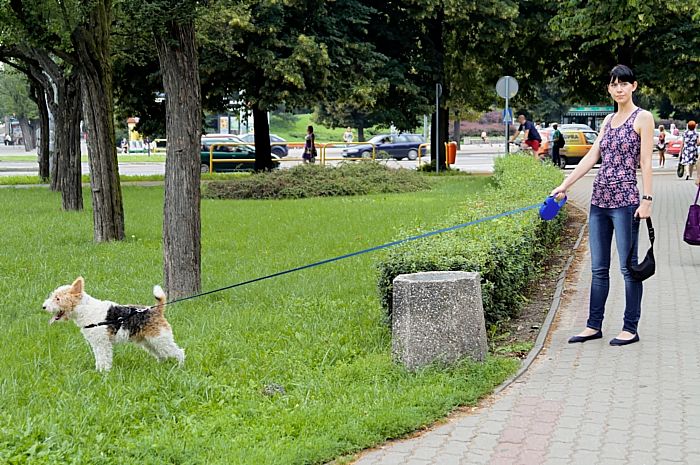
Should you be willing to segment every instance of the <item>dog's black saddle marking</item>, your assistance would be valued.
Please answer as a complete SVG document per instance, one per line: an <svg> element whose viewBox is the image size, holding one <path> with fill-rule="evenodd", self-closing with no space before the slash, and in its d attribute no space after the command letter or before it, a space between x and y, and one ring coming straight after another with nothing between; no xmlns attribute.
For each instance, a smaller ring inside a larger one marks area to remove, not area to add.
<svg viewBox="0 0 700 465"><path fill-rule="evenodd" d="M128 331L130 335L137 333L143 328L150 317L148 313L151 307L142 307L119 305L113 305L108 310L105 320L99 323L85 326L86 329L93 328L99 326L107 326L109 331L114 335L121 329Z"/></svg>

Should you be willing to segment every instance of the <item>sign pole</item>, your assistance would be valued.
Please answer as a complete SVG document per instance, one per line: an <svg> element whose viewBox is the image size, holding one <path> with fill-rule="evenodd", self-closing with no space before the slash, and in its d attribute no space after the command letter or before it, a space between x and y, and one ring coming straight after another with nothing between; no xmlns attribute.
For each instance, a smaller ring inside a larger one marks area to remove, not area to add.
<svg viewBox="0 0 700 465"><path fill-rule="evenodd" d="M439 173L439 154L440 140L439 117L439 99L442 91L441 86L438 82L436 85L436 101L435 124L435 151L436 173Z"/></svg>
<svg viewBox="0 0 700 465"><path fill-rule="evenodd" d="M505 154L508 155L509 153L509 128L510 122L506 121L509 115L509 81L507 78L505 81L505 111L504 115L505 131Z"/></svg>

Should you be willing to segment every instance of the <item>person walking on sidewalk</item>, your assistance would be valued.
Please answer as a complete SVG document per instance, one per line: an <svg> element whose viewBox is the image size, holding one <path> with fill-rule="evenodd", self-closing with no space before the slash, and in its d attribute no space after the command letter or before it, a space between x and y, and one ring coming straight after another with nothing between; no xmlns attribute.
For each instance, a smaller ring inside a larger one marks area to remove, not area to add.
<svg viewBox="0 0 700 465"><path fill-rule="evenodd" d="M563 138L563 134L558 128L558 124L554 123L552 126L553 129L551 146L552 150L552 161L555 167L560 167L561 160L560 155L561 143Z"/></svg>
<svg viewBox="0 0 700 465"><path fill-rule="evenodd" d="M685 180L691 179L693 175L693 170L697 162L698 156L698 135L695 131L696 125L696 121L690 120L687 125L687 130L683 133L682 138L681 152L680 159L680 164L688 166L688 173Z"/></svg>
<svg viewBox="0 0 700 465"><path fill-rule="evenodd" d="M652 161L654 120L651 113L635 106L632 96L638 85L633 71L625 65L617 65L611 70L608 92L617 105L617 112L609 115L604 120L600 134L591 148L575 170L550 194L560 199L572 185L591 169L600 157L602 162L593 185L589 221L589 233L592 273L589 314L586 329L570 339L569 344L603 338L602 325L609 288L609 273L613 232L616 240L621 270L624 277L626 302L623 329L609 344L619 346L640 341L637 329L641 312L642 282L633 279L627 267L627 258L630 253L633 264L637 262L637 250L639 223L636 218L645 219L651 216L653 191L652 186ZM640 195L637 183L636 168L639 164L641 168L644 195Z"/></svg>

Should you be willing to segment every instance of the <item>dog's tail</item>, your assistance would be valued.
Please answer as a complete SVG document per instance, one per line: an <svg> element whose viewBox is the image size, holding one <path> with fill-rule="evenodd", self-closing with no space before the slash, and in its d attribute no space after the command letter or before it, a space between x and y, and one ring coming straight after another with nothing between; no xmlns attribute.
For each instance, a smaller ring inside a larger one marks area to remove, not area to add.
<svg viewBox="0 0 700 465"><path fill-rule="evenodd" d="M153 289L153 294L155 298L157 303L155 309L162 313L167 300L166 295L163 289L159 285L155 285Z"/></svg>

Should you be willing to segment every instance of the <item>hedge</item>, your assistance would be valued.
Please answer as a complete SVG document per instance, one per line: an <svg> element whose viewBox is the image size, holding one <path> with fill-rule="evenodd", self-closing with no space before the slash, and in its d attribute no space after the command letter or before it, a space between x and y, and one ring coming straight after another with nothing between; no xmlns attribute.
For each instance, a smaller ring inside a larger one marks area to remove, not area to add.
<svg viewBox="0 0 700 465"><path fill-rule="evenodd" d="M289 169L283 169L237 177L220 182L214 181L206 184L203 193L203 197L221 199L263 199L302 198L322 196L344 196L389 193L411 192L430 189L430 182L414 170L389 168L379 161L363 160L358 162L345 162L335 166L323 166L315 164L302 164Z"/></svg>
<svg viewBox="0 0 700 465"><path fill-rule="evenodd" d="M487 324L493 324L516 316L524 301L529 283L541 273L542 262L556 245L566 219L564 209L553 221L541 221L536 209L406 244L388 253L378 264L379 272L378 287L382 304L387 311L388 321L391 321L392 289L393 278L401 274L429 271L476 271L481 273L482 294ZM562 171L550 165L544 165L530 156L512 155L496 160L492 185L478 196L458 205L443 226L455 225L541 202L563 179Z"/></svg>

